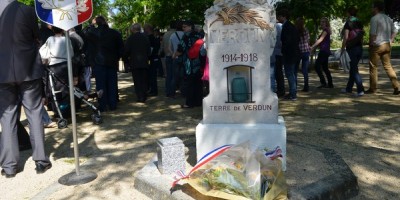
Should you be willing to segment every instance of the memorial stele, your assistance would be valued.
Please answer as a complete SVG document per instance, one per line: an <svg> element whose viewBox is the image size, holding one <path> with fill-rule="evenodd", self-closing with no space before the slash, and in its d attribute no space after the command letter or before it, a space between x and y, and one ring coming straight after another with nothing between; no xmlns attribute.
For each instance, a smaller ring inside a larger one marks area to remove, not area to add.
<svg viewBox="0 0 400 200"><path fill-rule="evenodd" d="M203 99L203 119L196 128L196 140L197 160L213 149L226 144L237 144L249 140L253 148L274 149L278 146L281 148L283 157L283 168L286 169L286 130L283 118L278 115L278 99L275 93L271 90L270 79L270 59L276 39L276 33L275 26L276 20L274 8L265 0L215 0L214 5L205 12L205 42L209 64L209 77L210 92L208 96Z"/></svg>

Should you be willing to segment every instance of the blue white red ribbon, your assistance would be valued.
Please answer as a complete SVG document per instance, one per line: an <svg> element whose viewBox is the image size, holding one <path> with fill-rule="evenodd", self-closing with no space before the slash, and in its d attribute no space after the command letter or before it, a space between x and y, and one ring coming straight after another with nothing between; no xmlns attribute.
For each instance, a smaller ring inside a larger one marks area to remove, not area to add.
<svg viewBox="0 0 400 200"><path fill-rule="evenodd" d="M280 147L278 145L274 150L266 152L264 155L268 158L271 158L269 159L273 160L279 157L282 157L282 151Z"/></svg>
<svg viewBox="0 0 400 200"><path fill-rule="evenodd" d="M172 187L173 188L180 180L189 178L192 173L196 170L202 166L220 155L227 150L233 146L231 145L224 145L222 146L217 148L211 151L202 157L192 169L187 176L183 171L178 171L177 173L178 177L175 178L177 179L173 182Z"/></svg>

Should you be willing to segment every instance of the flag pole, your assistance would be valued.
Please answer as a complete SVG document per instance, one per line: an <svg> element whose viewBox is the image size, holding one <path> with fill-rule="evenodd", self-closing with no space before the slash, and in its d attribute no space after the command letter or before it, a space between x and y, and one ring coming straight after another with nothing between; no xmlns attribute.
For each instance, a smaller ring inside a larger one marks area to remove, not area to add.
<svg viewBox="0 0 400 200"><path fill-rule="evenodd" d="M65 185L77 185L87 183L97 178L97 174L92 172L80 171L79 160L79 151L77 137L76 117L75 102L74 90L73 75L71 53L70 45L72 47L68 29L65 34L67 53L68 72L69 84L70 101L71 113L72 126L73 136L74 149L75 165L75 172L76 173L72 172L63 176L59 179L59 183Z"/></svg>
<svg viewBox="0 0 400 200"><path fill-rule="evenodd" d="M79 148L77 138L76 116L76 109L75 105L74 88L73 75L71 53L71 49L68 47L72 47L70 38L69 31L65 31L66 46L67 52L68 73L69 83L70 106L71 110L72 130L73 136L74 149L75 165L76 173L79 177L80 174L79 159Z"/></svg>

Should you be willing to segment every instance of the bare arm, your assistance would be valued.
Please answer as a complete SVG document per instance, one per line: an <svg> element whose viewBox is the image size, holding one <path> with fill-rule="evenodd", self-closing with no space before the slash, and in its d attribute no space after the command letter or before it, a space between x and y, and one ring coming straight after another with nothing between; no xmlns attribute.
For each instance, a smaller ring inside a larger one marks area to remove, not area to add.
<svg viewBox="0 0 400 200"><path fill-rule="evenodd" d="M345 29L344 32L342 44L341 48L342 50L345 49L347 40L348 39L349 31L348 29Z"/></svg>
<svg viewBox="0 0 400 200"><path fill-rule="evenodd" d="M375 35L370 35L369 42L369 47L373 47L374 45L374 41L375 41L377 36Z"/></svg>
<svg viewBox="0 0 400 200"><path fill-rule="evenodd" d="M327 35L327 32L325 31L324 30L322 34L319 38L311 47L312 50L310 51L314 51L317 46L322 42Z"/></svg>
<svg viewBox="0 0 400 200"><path fill-rule="evenodd" d="M394 40L397 34L397 32L393 32L391 36L391 43L394 43Z"/></svg>

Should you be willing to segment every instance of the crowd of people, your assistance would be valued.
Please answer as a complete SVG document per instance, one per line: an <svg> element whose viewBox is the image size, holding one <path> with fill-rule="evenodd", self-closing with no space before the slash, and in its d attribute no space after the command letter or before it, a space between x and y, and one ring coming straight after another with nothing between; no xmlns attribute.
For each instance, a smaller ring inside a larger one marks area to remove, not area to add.
<svg viewBox="0 0 400 200"><path fill-rule="evenodd" d="M44 148L44 128L54 128L58 126L49 115L47 111L51 109L54 113L53 119L68 117L70 113L70 105L68 61L71 60L73 75L73 86L84 92L83 98L97 97L98 111L103 112L117 110L119 100L118 89L118 72L121 59L132 75L138 103L145 103L148 96L158 96L157 77L166 77L166 97L175 98L176 90L180 92L186 99L181 108L190 108L202 105L203 91L202 72L205 65L205 50L202 46L204 34L196 30L194 24L190 21L178 21L171 23L170 37L162 41L162 34L152 26L148 24L142 26L136 23L131 26L129 37L124 41L120 32L109 27L105 17L99 16L95 17L90 24L82 29L80 25L66 32L61 29L42 22L39 27L34 9L14 0L0 2L0 29L2 46L0 54L1 63L6 67L1 68L0 83L0 95L6 96L0 100L1 125L0 152L1 174L7 178L13 178L18 172L19 150L33 149L33 159L36 164L36 170L38 175L53 167ZM21 113L23 107L29 123L29 134L19 120ZM81 99L74 97L75 105L79 108ZM197 49L197 56L189 52L195 45ZM162 62L161 57L166 57L165 70ZM95 80L95 89L91 84L93 76Z"/></svg>
<svg viewBox="0 0 400 200"><path fill-rule="evenodd" d="M332 55L331 48L331 39L332 29L327 17L320 18L320 33L317 39L314 43L310 43L309 31L304 27L304 18L297 18L294 25L289 19L290 15L287 9L277 10L277 21L276 28L277 38L274 51L271 57L271 78L271 84L272 90L285 100L297 100L297 74L301 63L301 71L304 77L304 82L302 92L308 92L310 88L309 83L309 65L310 55L319 49L316 61L314 67L320 81L320 85L315 88L334 88L333 79L332 75L328 66L329 56ZM364 32L362 23L357 16L357 10L353 5L346 10L347 16L345 24L342 30L342 45L340 50L340 56L347 56L349 63L349 76L347 84L345 88L341 89L341 92L351 94L357 97L377 92L377 81L378 77L377 68L380 59L386 72L392 84L393 90L393 95L398 95L400 87L396 74L391 64L391 46L397 33L392 19L384 14L384 3L381 1L374 1L372 8L372 17L370 23L369 54L370 62L369 76L370 86L369 90L364 90L363 81L358 69L358 63L362 57ZM286 76L289 88L288 94L286 94L284 80L284 76ZM356 85L356 94L352 93L354 84ZM347 63L340 63L344 65Z"/></svg>
<svg viewBox="0 0 400 200"><path fill-rule="evenodd" d="M44 149L44 127L55 127L44 106L54 111L58 109L54 101L56 99L64 109L64 114L68 115L69 95L68 84L68 54L72 59L74 87L78 87L87 94L85 99L93 89L98 101L98 109L102 112L117 110L119 101L118 88L118 72L121 59L132 75L137 103L145 103L148 97L159 95L157 77L165 77L165 96L175 100L178 91L185 98L180 107L184 109L202 106L202 100L208 89L208 59L203 37L204 33L189 20L172 21L167 32L161 33L151 25L135 23L131 26L128 38L124 41L120 32L110 28L105 18L101 16L95 17L90 24L84 28L78 26L68 31L70 41L68 41L64 31L56 27L43 23L39 29L34 9L13 0L0 2L0 41L2 45L0 49L0 60L3 66L0 71L0 108L2 133L0 137L0 162L2 169L1 174L11 179L18 173L19 150L34 148L32 157L36 164L36 173L42 173L53 167ZM305 25L305 20L301 18L296 19L294 25L290 20L289 10L277 10L277 22L276 26L277 39L271 59L271 86L278 96L288 100L297 100L298 72L300 65L304 80L302 92L310 92L309 71L310 55L319 47L319 51L315 66L321 84L316 88L334 88L333 79L328 66L328 58L331 54L330 41L332 31L327 17L320 20L321 32L314 43L310 44L310 34ZM393 94L398 96L400 87L396 74L391 65L390 60L391 43L397 33L392 20L383 13L384 4L380 2L373 2L369 45L370 65L370 89L364 90L363 82L358 70L358 63L362 55L363 25L357 17L357 11L353 6L347 9L348 16L342 32L343 38L341 54L347 54L351 60L347 86L340 91L351 94L355 83L357 88L356 97L377 92L377 66L380 59L394 89ZM22 106L29 122L29 138L22 143L20 131L24 128L19 121ZM57 98L51 98L51 86L45 69L58 77L54 84L54 89L58 91ZM95 77L95 89L91 85L91 77ZM288 94L285 89L285 75L288 82ZM79 106L79 98L75 100Z"/></svg>

